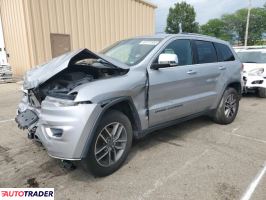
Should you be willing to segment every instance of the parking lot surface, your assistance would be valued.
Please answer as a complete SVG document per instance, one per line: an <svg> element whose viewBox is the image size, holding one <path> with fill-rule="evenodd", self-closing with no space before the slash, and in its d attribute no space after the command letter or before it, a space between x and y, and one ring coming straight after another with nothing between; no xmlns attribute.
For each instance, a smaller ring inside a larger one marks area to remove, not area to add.
<svg viewBox="0 0 266 200"><path fill-rule="evenodd" d="M123 167L112 175L104 178L96 178L86 172L78 162L75 170L63 169L60 161L49 157L42 146L27 139L26 131L19 130L14 120L16 107L20 99L19 84L0 84L0 187L27 187L34 186L55 188L55 199L156 199L223 200L240 199L248 190L250 185L265 165L266 157L266 100L250 95L241 99L239 113L234 123L226 126L216 124L206 117L198 118L181 124L157 131L142 140L135 141L129 157ZM260 179L252 195L252 199L266 200L266 175Z"/></svg>

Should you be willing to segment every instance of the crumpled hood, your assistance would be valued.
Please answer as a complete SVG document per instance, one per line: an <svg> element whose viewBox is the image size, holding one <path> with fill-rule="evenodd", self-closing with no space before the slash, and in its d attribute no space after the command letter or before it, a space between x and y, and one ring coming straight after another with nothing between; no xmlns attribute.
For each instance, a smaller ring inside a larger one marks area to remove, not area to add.
<svg viewBox="0 0 266 200"><path fill-rule="evenodd" d="M80 49L75 51L64 54L51 60L46 63L37 66L31 70L27 72L24 78L24 81L23 88L27 90L30 89L34 88L43 83L68 67L70 62L72 61L76 61L88 58L97 59L101 59L111 64L115 67L121 68L124 69L128 69L128 66L103 55L94 53L87 49Z"/></svg>

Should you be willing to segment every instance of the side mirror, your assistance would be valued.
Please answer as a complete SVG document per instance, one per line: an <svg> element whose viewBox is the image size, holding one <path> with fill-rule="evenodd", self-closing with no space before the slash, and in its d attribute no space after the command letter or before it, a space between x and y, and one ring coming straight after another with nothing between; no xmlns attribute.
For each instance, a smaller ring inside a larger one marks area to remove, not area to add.
<svg viewBox="0 0 266 200"><path fill-rule="evenodd" d="M158 63L156 63L152 64L151 69L158 70L160 68L164 68L173 67L178 65L178 56L175 54L162 53L164 54L160 54L158 59Z"/></svg>

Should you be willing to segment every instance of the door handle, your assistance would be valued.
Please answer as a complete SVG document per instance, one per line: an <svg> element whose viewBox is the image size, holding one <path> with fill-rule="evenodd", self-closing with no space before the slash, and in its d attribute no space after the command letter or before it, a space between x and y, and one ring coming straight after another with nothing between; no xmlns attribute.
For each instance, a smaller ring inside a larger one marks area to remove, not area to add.
<svg viewBox="0 0 266 200"><path fill-rule="evenodd" d="M220 65L219 70L225 70L227 68L223 66L221 66Z"/></svg>
<svg viewBox="0 0 266 200"><path fill-rule="evenodd" d="M197 72L193 70L189 70L187 73L187 74L192 75L196 74Z"/></svg>

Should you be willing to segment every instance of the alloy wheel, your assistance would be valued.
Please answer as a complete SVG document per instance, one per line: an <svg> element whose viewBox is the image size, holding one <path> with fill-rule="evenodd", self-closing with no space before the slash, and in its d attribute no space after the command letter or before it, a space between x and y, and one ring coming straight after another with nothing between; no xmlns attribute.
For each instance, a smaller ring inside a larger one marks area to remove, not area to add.
<svg viewBox="0 0 266 200"><path fill-rule="evenodd" d="M225 115L227 118L231 118L236 113L237 107L237 99L236 95L232 94L231 94L226 98L224 111Z"/></svg>
<svg viewBox="0 0 266 200"><path fill-rule="evenodd" d="M101 131L96 140L94 152L95 157L98 164L105 167L108 167L112 165L118 161L122 156L126 148L127 140L127 135L125 127L120 123L118 122L114 122L105 126Z"/></svg>

